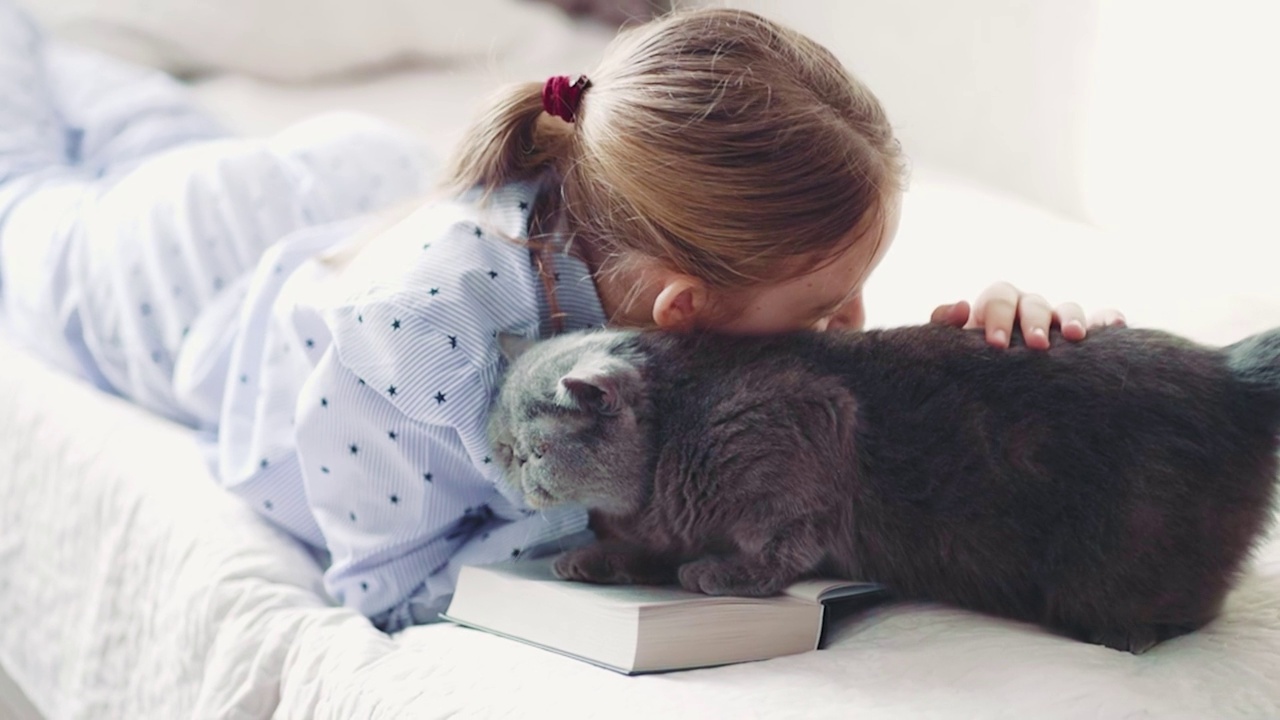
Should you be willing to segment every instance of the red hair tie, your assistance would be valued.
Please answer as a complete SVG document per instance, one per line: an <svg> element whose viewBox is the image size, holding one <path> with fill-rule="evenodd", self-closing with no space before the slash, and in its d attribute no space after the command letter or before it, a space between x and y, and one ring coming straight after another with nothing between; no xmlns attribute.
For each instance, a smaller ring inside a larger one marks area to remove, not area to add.
<svg viewBox="0 0 1280 720"><path fill-rule="evenodd" d="M577 81L571 83L568 76L554 76L548 79L543 89L542 102L544 111L565 121L571 123L575 121L580 102L581 96L590 86L590 80L584 75L578 77Z"/></svg>

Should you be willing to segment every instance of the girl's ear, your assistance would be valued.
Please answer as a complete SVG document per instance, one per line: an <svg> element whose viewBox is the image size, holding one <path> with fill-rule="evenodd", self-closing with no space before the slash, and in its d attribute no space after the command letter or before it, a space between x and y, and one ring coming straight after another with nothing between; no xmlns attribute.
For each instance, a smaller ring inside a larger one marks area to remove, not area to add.
<svg viewBox="0 0 1280 720"><path fill-rule="evenodd" d="M687 331L694 329L698 317L705 312L708 304L708 290L702 281L691 276L680 274L672 274L663 281L663 286L654 300L653 313L653 321L657 327L664 330Z"/></svg>

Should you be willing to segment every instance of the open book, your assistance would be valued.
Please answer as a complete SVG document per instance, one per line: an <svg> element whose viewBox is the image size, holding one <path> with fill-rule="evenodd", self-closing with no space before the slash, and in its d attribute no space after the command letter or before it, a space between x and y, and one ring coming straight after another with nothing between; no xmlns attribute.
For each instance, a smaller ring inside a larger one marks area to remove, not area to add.
<svg viewBox="0 0 1280 720"><path fill-rule="evenodd" d="M784 595L766 598L715 597L664 587L597 585L556 580L551 571L552 558L462 568L452 601L443 619L524 642L627 674L675 670L765 659L817 649L821 638L826 603L843 597L869 603L887 596L883 588L874 584L824 580L803 581L788 588Z"/></svg>

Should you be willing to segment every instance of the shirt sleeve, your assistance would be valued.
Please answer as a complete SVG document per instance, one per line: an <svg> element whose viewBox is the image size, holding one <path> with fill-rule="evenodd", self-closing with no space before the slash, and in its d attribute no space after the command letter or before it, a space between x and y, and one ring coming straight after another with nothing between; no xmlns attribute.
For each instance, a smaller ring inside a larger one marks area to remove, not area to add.
<svg viewBox="0 0 1280 720"><path fill-rule="evenodd" d="M518 236L529 205L528 188L507 193L493 213L501 227L494 231L476 221L470 209L448 204L416 214L378 238L344 273L340 292L323 292L316 307L328 338L297 398L295 439L307 503L333 559L324 579L333 598L362 612L386 631L435 619L451 597L460 566L534 555L587 531L587 512L575 506L534 513L525 506L518 491L506 491L486 433L489 407L504 367L497 339L502 332L532 337L540 333L544 317L539 284L528 249L506 238Z"/></svg>
<svg viewBox="0 0 1280 720"><path fill-rule="evenodd" d="M337 600L364 613L386 630L433 619L452 594L459 564L452 560L466 546L474 563L523 556L528 548L586 529L586 513L578 507L535 514L511 503L494 485L500 474L490 452L484 429L499 366L474 362L478 354L458 352L460 337L437 330L422 317L393 302L381 301L341 308L328 315L334 338L299 394L297 414L297 448L309 504L333 559L325 577L326 590Z"/></svg>
<svg viewBox="0 0 1280 720"><path fill-rule="evenodd" d="M412 357L413 353L363 354L353 363L341 357L341 341L336 337L305 384L298 398L297 450L309 504L333 560L325 576L326 590L338 601L372 617L413 595L437 596L452 589L432 583L451 555L468 539L479 519L491 516L488 506L496 490L478 469L456 430L462 414L436 413L436 422L427 423L411 419L399 401L414 403L413 382L402 382L403 391L389 377L397 355ZM475 372L438 360L419 364L412 370L440 379L450 379L447 388L481 385ZM420 342L436 334L428 332L415 339Z"/></svg>

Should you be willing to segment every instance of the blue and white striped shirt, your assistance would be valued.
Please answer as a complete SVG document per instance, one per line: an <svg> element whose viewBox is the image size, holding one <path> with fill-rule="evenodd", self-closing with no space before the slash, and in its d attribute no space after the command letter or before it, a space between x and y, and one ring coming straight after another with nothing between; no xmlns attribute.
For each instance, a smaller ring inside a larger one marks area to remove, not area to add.
<svg viewBox="0 0 1280 720"><path fill-rule="evenodd" d="M262 139L227 138L170 77L46 41L29 21L0 0L0 213L5 325L32 351L54 364L176 421L218 432L217 465L221 481L281 527L332 556L325 582L331 595L390 629L431 618L450 595L460 563L497 561L586 531L586 513L578 507L533 515L498 490L484 430L488 403L502 365L494 333L543 334L550 331L549 309L523 240L537 187L519 184L497 194L485 215L475 203L446 203L425 208L382 236L340 277L323 255L358 233L366 220L353 218L420 193L433 163L406 134L369 118L345 114L316 117ZM557 296L570 328L598 325L604 320L591 278L582 263L560 253ZM371 268L363 285L353 280L357 268Z"/></svg>
<svg viewBox="0 0 1280 720"><path fill-rule="evenodd" d="M324 577L328 593L390 631L434 619L451 595L460 565L498 561L581 540L588 527L584 509L568 507L533 513L516 496L506 496L486 435L487 414L504 362L496 339L501 332L535 338L552 332L551 309L530 250L522 245L538 186L518 183L497 192L483 209L473 202L451 202L427 206L376 239L345 271L329 266L323 255L358 231L351 223L304 231L276 245L251 279L229 368L231 378L221 411L218 464L224 485L253 504L266 517L308 543L329 550L332 562ZM605 318L587 266L562 251L553 256L556 297L566 331L601 326Z"/></svg>

